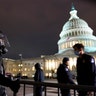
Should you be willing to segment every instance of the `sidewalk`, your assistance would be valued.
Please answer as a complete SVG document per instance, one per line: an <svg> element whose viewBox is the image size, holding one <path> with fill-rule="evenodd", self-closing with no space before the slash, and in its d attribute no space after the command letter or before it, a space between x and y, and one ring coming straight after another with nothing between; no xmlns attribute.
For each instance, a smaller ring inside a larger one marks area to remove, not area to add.
<svg viewBox="0 0 96 96"><path fill-rule="evenodd" d="M47 93L47 96L58 96L58 94L53 94L55 93L51 94L53 93ZM33 96L33 94L28 94L25 96ZM44 95L43 94L43 96L44 96Z"/></svg>
<svg viewBox="0 0 96 96"><path fill-rule="evenodd" d="M47 93L46 91L47 96L58 96L57 89L58 88L48 87L47 88ZM26 95L24 96L33 96L33 89L32 85L26 85L25 93ZM17 96L23 96L23 88L24 88L22 84L21 86L18 93L17 92ZM55 79L47 79L49 80L45 80L45 82L57 83L57 80ZM7 90L8 96L13 96L13 92L8 88L6 88ZM44 92L42 93L44 94ZM71 91L71 93L72 93L72 92ZM43 96L44 96L45 95L43 95Z"/></svg>

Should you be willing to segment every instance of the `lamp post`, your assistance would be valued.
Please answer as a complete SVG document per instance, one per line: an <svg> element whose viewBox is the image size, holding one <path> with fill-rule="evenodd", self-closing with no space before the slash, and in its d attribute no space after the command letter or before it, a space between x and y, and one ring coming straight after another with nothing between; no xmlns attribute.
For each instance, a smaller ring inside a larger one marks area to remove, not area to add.
<svg viewBox="0 0 96 96"><path fill-rule="evenodd" d="M18 65L19 67L21 77L22 75L22 65L23 67L22 62L22 54L19 54L20 58L20 64Z"/></svg>

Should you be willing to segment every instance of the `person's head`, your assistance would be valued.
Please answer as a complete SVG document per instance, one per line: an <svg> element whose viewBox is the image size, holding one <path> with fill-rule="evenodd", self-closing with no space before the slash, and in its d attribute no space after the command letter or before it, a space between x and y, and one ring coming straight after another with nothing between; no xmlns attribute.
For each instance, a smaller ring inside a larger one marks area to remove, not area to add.
<svg viewBox="0 0 96 96"><path fill-rule="evenodd" d="M83 54L84 52L84 45L80 43L78 43L73 46L73 47L75 55L79 55L78 56Z"/></svg>
<svg viewBox="0 0 96 96"><path fill-rule="evenodd" d="M69 65L69 58L68 57L64 57L63 60L63 64L67 65L68 67Z"/></svg>
<svg viewBox="0 0 96 96"><path fill-rule="evenodd" d="M38 63L35 64L35 69L38 70L36 69L40 69L40 64Z"/></svg>
<svg viewBox="0 0 96 96"><path fill-rule="evenodd" d="M4 40L0 39L0 55L3 54L5 54L7 51L8 53L8 51L5 45Z"/></svg>
<svg viewBox="0 0 96 96"><path fill-rule="evenodd" d="M6 47L7 44L9 48L9 46L10 46L7 38L6 35L5 36L1 30L0 31L0 55L3 54L4 54L8 51Z"/></svg>

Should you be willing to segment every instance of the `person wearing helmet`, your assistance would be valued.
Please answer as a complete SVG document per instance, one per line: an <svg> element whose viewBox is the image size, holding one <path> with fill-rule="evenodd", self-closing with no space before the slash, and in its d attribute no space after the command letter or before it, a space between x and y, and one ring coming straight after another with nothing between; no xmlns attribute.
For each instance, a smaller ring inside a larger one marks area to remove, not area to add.
<svg viewBox="0 0 96 96"><path fill-rule="evenodd" d="M5 72L3 63L3 59L2 55L8 52L7 47L6 49L6 44L8 44L7 39L6 39L4 34L0 31L0 96L7 96L6 91L4 86L9 87L10 87L11 90L15 93L17 93L20 87L19 80L14 80L14 81L6 77L5 76Z"/></svg>

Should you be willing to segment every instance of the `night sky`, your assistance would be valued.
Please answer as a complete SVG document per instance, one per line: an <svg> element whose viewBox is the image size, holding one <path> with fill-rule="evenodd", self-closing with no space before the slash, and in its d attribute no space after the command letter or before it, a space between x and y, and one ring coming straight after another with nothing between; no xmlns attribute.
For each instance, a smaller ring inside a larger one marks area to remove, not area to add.
<svg viewBox="0 0 96 96"><path fill-rule="evenodd" d="M58 47L57 43L59 39L59 35L62 30L62 28L66 21L68 21L69 17L70 17L69 13L71 9L71 5L73 1L75 8L78 12L78 16L82 19L85 20L94 31L94 35L96 35L96 0L0 0L0 30L2 30L4 34L6 34L10 43L11 47L8 48L8 53L3 57L15 59L20 59L19 54L23 54L23 58L27 58L38 57L41 55L52 55L58 52Z"/></svg>

